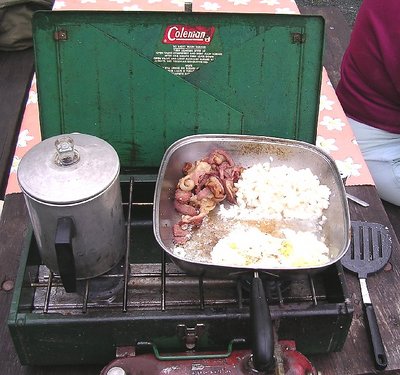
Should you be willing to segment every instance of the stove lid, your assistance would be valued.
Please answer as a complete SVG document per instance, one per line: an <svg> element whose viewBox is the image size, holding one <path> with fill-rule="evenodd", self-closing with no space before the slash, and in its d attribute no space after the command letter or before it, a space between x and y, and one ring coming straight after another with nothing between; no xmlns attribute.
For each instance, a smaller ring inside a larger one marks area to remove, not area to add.
<svg viewBox="0 0 400 375"><path fill-rule="evenodd" d="M321 81L324 28L324 20L321 16L221 13L147 12L42 11L35 13L33 24L36 68L42 139L63 133L80 132L95 135L109 142L117 151L123 168L159 167L164 151L176 140L193 134L233 134L264 135L305 141L315 143Z"/></svg>
<svg viewBox="0 0 400 375"><path fill-rule="evenodd" d="M17 173L18 181L23 191L30 196L40 201L58 205L75 203L87 200L98 195L107 189L119 175L119 158L113 147L103 140L91 135L81 134L65 134L61 136L51 137L41 142L28 151L21 161Z"/></svg>

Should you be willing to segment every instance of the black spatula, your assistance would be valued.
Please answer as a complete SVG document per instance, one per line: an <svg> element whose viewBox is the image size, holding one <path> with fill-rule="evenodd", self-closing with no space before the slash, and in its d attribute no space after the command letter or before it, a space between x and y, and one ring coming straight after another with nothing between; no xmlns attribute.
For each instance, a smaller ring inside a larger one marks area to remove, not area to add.
<svg viewBox="0 0 400 375"><path fill-rule="evenodd" d="M341 260L343 267L357 274L360 282L361 291L364 308L367 319L367 324L373 348L375 365L377 369L382 370L386 368L388 363L379 329L377 320L366 282L367 276L377 272L385 266L390 258L392 249L390 236L387 228L380 224L356 221L352 221L352 240L349 249Z"/></svg>

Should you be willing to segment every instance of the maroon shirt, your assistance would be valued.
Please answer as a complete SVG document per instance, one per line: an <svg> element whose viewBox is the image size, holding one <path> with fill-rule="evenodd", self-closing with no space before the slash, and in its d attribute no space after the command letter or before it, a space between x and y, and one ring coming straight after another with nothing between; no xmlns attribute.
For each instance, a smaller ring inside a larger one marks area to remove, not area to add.
<svg viewBox="0 0 400 375"><path fill-rule="evenodd" d="M355 120L386 131L400 134L400 0L363 0L353 29L349 46L343 58L341 69L341 79L336 90L337 95L347 116Z"/></svg>

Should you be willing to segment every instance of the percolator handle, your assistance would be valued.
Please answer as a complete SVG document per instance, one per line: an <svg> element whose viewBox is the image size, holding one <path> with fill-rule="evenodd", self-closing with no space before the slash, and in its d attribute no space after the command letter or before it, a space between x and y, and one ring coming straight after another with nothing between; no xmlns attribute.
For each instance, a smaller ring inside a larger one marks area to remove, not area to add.
<svg viewBox="0 0 400 375"><path fill-rule="evenodd" d="M55 248L59 272L63 286L67 293L76 292L76 274L74 257L73 252L72 239L74 231L74 224L71 217L62 217L57 220L57 225L55 237Z"/></svg>

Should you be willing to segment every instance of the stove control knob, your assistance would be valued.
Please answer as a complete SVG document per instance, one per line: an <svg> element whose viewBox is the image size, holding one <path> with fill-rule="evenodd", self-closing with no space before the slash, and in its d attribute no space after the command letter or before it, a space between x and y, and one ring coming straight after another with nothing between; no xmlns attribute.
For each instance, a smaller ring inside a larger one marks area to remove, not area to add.
<svg viewBox="0 0 400 375"><path fill-rule="evenodd" d="M106 375L127 375L126 371L123 368L119 367L113 367L108 370Z"/></svg>

